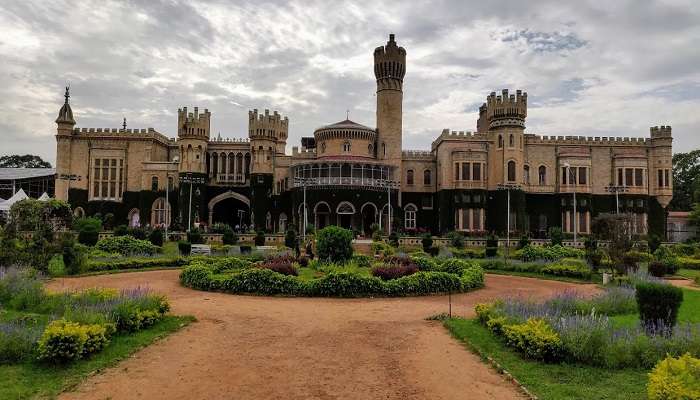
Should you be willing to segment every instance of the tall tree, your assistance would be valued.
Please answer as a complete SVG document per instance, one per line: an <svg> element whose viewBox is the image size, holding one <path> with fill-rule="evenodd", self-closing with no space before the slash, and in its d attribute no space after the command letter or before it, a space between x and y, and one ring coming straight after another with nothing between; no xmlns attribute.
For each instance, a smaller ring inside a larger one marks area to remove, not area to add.
<svg viewBox="0 0 700 400"><path fill-rule="evenodd" d="M0 168L51 168L51 164L49 162L45 161L39 156L27 154L28 155L9 155L0 157Z"/></svg>
<svg viewBox="0 0 700 400"><path fill-rule="evenodd" d="M693 205L693 198L695 191L700 190L700 150L694 150L687 153L677 153L673 155L673 198L670 204L670 209L678 211L687 211L691 209Z"/></svg>

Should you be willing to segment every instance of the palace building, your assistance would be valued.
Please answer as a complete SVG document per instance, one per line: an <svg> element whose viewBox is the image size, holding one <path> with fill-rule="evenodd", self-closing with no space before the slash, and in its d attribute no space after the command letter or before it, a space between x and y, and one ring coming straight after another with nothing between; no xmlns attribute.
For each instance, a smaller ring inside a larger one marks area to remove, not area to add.
<svg viewBox="0 0 700 400"><path fill-rule="evenodd" d="M57 119L56 197L69 200L78 214L113 213L118 223L161 225L176 222L183 227L221 222L281 233L291 224L301 226L305 214L308 226L320 227L335 224L366 233L375 222L387 230L390 218L394 228L407 231L428 230L436 234L455 230L478 234L488 231L505 232L509 220L512 232L527 232L536 237L545 235L550 227L560 227L566 232L590 233L592 218L601 213L619 212L631 214L635 232L664 234L666 207L672 198L672 135L670 126L651 127L649 136L641 138L564 136L541 136L526 131L528 93L492 92L480 108L475 132L441 130L428 150L403 150L403 79L407 71L407 51L396 43L393 33L386 44L374 50L374 73L377 85L376 121L373 128L347 119L318 128L288 154L285 150L290 120L275 112L250 110L247 138L233 140L210 137L211 113L207 110L179 108L176 138L151 129L101 128L77 128L67 93Z"/></svg>

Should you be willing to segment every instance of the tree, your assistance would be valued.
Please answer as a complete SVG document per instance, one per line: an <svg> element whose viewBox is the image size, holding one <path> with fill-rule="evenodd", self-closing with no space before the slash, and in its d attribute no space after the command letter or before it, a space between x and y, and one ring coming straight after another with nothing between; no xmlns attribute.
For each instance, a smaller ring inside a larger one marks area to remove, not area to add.
<svg viewBox="0 0 700 400"><path fill-rule="evenodd" d="M336 226L329 226L319 231L317 237L317 250L320 259L335 262L343 262L352 257L353 251L352 243L353 237L352 231Z"/></svg>
<svg viewBox="0 0 700 400"><path fill-rule="evenodd" d="M41 157L34 155L9 155L0 157L0 168L51 168L51 163L44 161Z"/></svg>
<svg viewBox="0 0 700 400"><path fill-rule="evenodd" d="M631 239L631 221L628 215L624 214L602 214L595 218L591 226L592 231L597 237L610 242L607 250L613 266L619 273L625 273L629 266L625 261L625 254L631 250L633 243Z"/></svg>
<svg viewBox="0 0 700 400"><path fill-rule="evenodd" d="M692 208L694 193L700 189L700 150L695 150L687 153L677 153L673 155L673 198L669 207L671 210L686 211Z"/></svg>

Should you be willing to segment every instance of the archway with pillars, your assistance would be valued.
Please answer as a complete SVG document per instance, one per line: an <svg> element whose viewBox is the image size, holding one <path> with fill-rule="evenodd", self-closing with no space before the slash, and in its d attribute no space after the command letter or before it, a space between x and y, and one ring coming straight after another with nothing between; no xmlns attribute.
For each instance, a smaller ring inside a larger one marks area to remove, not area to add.
<svg viewBox="0 0 700 400"><path fill-rule="evenodd" d="M245 225L249 225L251 220L250 201L246 196L232 191L228 191L212 198L208 203L209 217L209 226L217 222L226 223L233 227Z"/></svg>

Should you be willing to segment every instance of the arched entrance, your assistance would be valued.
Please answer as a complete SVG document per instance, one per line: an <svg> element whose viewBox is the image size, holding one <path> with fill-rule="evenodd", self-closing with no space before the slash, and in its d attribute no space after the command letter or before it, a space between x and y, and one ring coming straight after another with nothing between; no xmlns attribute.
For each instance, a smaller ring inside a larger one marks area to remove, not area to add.
<svg viewBox="0 0 700 400"><path fill-rule="evenodd" d="M140 225L140 214L139 209L135 208L134 208L129 211L128 216L128 221L129 227L139 227Z"/></svg>
<svg viewBox="0 0 700 400"><path fill-rule="evenodd" d="M225 223L233 227L246 225L250 225L251 218L250 207L250 202L248 198L236 192L228 191L212 198L208 203L209 215L209 225L216 223Z"/></svg>
<svg viewBox="0 0 700 400"><path fill-rule="evenodd" d="M316 229L322 229L330 224L330 208L327 202L318 202L314 208L315 224Z"/></svg>
<svg viewBox="0 0 700 400"><path fill-rule="evenodd" d="M338 216L338 225L346 229L352 229L352 218L355 213L355 208L351 203L347 202L341 202L338 206L336 212Z"/></svg>
<svg viewBox="0 0 700 400"><path fill-rule="evenodd" d="M376 205L370 202L366 202L361 208L361 214L362 230L366 236L370 236L372 232L371 231L371 225L377 222L378 213Z"/></svg>

